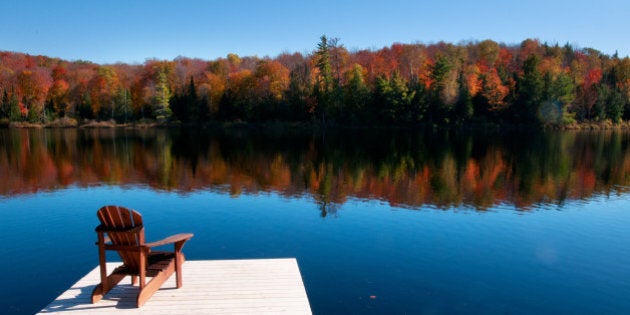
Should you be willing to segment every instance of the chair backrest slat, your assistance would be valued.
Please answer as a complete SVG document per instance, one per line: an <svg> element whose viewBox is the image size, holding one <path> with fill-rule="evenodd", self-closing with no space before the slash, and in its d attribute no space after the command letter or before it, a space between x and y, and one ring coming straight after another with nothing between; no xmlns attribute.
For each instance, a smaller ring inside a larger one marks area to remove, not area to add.
<svg viewBox="0 0 630 315"><path fill-rule="evenodd" d="M119 206L105 206L97 211L97 216L104 227L111 229L124 229L133 228L142 225L142 217L138 212ZM123 233L109 232L108 235L112 243L116 245L127 245L138 246L144 244L144 231L142 230L137 234ZM118 253L125 265L132 270L137 270L139 266L139 257L136 253L123 251L118 251Z"/></svg>

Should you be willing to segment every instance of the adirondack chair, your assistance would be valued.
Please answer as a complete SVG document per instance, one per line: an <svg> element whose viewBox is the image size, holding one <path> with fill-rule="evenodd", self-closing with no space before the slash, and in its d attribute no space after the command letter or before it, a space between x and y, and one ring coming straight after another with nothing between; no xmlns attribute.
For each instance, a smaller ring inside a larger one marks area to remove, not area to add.
<svg viewBox="0 0 630 315"><path fill-rule="evenodd" d="M176 273L176 285L179 289L182 285L182 265L184 261L184 256L181 250L185 242L194 236L188 233L173 235L157 242L145 243L145 234L141 216L138 212L119 206L104 206L97 211L97 215L101 223L96 229L98 237L97 241L99 256L101 283L94 288L92 295L92 303L96 303L124 278L131 275L131 284L136 285L139 277L139 290L136 301L136 306L140 307L151 297L174 272ZM106 260L106 250L117 251L122 260L123 264L113 270L111 274L107 275ZM174 252L153 251L152 248L174 243ZM152 279L147 282L147 276Z"/></svg>

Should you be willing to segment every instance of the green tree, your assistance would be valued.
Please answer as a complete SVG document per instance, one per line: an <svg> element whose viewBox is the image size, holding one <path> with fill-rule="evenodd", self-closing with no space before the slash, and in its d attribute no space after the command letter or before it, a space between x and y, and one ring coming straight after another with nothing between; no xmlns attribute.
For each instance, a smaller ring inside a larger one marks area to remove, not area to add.
<svg viewBox="0 0 630 315"><path fill-rule="evenodd" d="M369 100L369 89L364 81L363 74L363 69L360 64L355 64L352 70L346 74L346 84L343 89L344 92L343 101L346 107L345 116L341 119L345 122L355 124L366 120L365 118L364 109Z"/></svg>
<svg viewBox="0 0 630 315"><path fill-rule="evenodd" d="M181 122L186 122L187 119L186 114L186 105L185 96L180 89L173 94L169 102L169 106L172 112L173 118Z"/></svg>
<svg viewBox="0 0 630 315"><path fill-rule="evenodd" d="M333 86L333 81L332 68L330 60L329 44L328 43L327 37L324 35L320 37L320 43L318 43L316 53L317 57L316 64L319 70L318 81L319 87L323 93L328 93L332 90Z"/></svg>
<svg viewBox="0 0 630 315"><path fill-rule="evenodd" d="M610 87L606 84L596 85L597 98L591 110L591 114L595 121L602 121L606 119L606 111L608 103L611 99L612 91Z"/></svg>
<svg viewBox="0 0 630 315"><path fill-rule="evenodd" d="M471 95L465 80L463 72L460 72L458 82L459 86L459 90L457 102L455 103L454 114L457 123L464 123L468 121L473 115L473 104Z"/></svg>
<svg viewBox="0 0 630 315"><path fill-rule="evenodd" d="M444 56L439 56L431 68L430 79L431 77L432 82L430 90L430 96L428 112L429 120L432 123L442 123L448 117L450 110L449 106L443 96L447 88L448 75L454 65Z"/></svg>
<svg viewBox="0 0 630 315"><path fill-rule="evenodd" d="M171 93L168 86L167 78L166 74L162 71L158 71L156 83L155 88L155 93L153 97L152 106L152 114L158 121L162 122L167 120L171 117L172 113L170 109L169 104Z"/></svg>
<svg viewBox="0 0 630 315"><path fill-rule="evenodd" d="M410 118L412 123L417 123L424 122L427 118L427 113L430 101L430 95L425 83L421 81L415 80L410 84L410 89L414 94L410 105L409 112Z"/></svg>
<svg viewBox="0 0 630 315"><path fill-rule="evenodd" d="M559 101L562 105L564 109L571 104L575 99L575 85L570 77L567 73L561 72L555 79L552 84L551 93L551 99Z"/></svg>
<svg viewBox="0 0 630 315"><path fill-rule="evenodd" d="M544 86L539 110L538 119L543 123L556 125L574 123L574 114L569 112L569 108L575 99L575 86L570 76L564 72L559 73L554 77L551 72L548 72L543 75L543 86Z"/></svg>
<svg viewBox="0 0 630 315"><path fill-rule="evenodd" d="M414 98L415 92L409 89L404 79L396 71L389 79L382 76L376 79L376 83L374 100L379 122L388 124L405 123L411 122L411 117L410 113L411 103Z"/></svg>
<svg viewBox="0 0 630 315"><path fill-rule="evenodd" d="M306 63L299 63L290 71L289 78L289 85L286 98L289 105L287 112L287 118L301 121L305 121L311 118L314 111L312 97L313 85L311 79L311 67Z"/></svg>
<svg viewBox="0 0 630 315"><path fill-rule="evenodd" d="M119 88L114 95L115 117L116 121L121 122L127 123L131 117L133 105L132 107L133 101L131 97L131 93L125 88Z"/></svg>
<svg viewBox="0 0 630 315"><path fill-rule="evenodd" d="M318 103L318 109L321 116L322 123L326 124L327 116L331 110L333 85L333 81L332 68L330 58L329 46L327 37L324 35L320 37L320 42L317 46L316 57L316 65L319 70L318 79L316 83L315 93Z"/></svg>
<svg viewBox="0 0 630 315"><path fill-rule="evenodd" d="M12 121L20 121L24 120L24 116L23 116L17 95L14 94L14 95L10 97L9 104L9 119Z"/></svg>
<svg viewBox="0 0 630 315"><path fill-rule="evenodd" d="M186 98L186 120L195 122L200 121L200 113L201 115L200 106L200 102L198 96L197 90L192 76L191 76L187 91Z"/></svg>
<svg viewBox="0 0 630 315"><path fill-rule="evenodd" d="M532 54L523 62L523 75L518 78L517 85L517 98L513 107L513 118L516 123L535 123L539 122L538 117L539 110L542 102L544 85L543 77L538 68L541 59L536 55Z"/></svg>
<svg viewBox="0 0 630 315"><path fill-rule="evenodd" d="M607 117L615 123L621 122L626 106L626 102L623 95L619 89L613 89L609 101L607 105L606 111Z"/></svg>
<svg viewBox="0 0 630 315"><path fill-rule="evenodd" d="M596 120L602 120L609 119L615 123L619 123L623 115L626 106L624 98L620 90L616 88L612 88L606 84L602 84L597 86L596 90L598 95L597 100L593 107L593 114Z"/></svg>

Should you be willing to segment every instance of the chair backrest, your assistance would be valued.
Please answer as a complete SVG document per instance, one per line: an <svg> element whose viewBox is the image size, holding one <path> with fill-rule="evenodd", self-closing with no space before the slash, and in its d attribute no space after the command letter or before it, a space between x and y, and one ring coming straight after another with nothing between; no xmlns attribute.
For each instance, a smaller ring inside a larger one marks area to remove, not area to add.
<svg viewBox="0 0 630 315"><path fill-rule="evenodd" d="M101 222L101 226L106 232L110 240L113 245L126 246L130 247L144 245L145 241L144 234L144 230L142 226L142 216L136 211L120 206L104 206L97 211L97 216ZM139 266L139 256L137 251L129 251L119 250L118 253L125 265L132 270L137 270ZM131 228L140 228L137 232L133 233L125 232Z"/></svg>

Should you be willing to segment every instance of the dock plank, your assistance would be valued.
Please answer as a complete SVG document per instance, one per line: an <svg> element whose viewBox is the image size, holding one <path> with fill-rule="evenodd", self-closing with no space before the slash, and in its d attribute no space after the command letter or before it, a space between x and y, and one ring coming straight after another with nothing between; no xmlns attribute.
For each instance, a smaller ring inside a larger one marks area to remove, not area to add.
<svg viewBox="0 0 630 315"><path fill-rule="evenodd" d="M131 286L129 278L125 279L99 302L95 304L90 303L92 289L100 282L98 266L86 275L42 310L41 314L174 314L312 314L296 258L282 259L232 260L220 260L186 261L183 267L183 288L176 289L174 275L155 293L143 307L135 308L136 287ZM108 270L112 270L121 263L108 263Z"/></svg>

